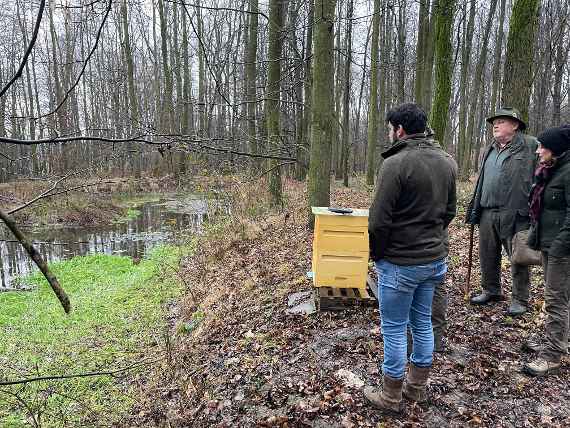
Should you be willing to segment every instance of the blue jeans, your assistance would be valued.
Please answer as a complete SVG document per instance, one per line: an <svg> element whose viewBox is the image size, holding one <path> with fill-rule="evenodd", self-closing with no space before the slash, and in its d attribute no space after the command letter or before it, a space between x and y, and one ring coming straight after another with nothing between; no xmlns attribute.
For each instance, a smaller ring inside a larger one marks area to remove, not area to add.
<svg viewBox="0 0 570 428"><path fill-rule="evenodd" d="M430 367L432 363L434 342L431 319L431 307L435 286L443 281L448 268L445 259L421 265L404 266L396 265L383 259L374 263L378 274L379 294L379 302L381 317L381 328L384 340L384 360L382 368L384 374L396 379L404 377L407 360L407 327L410 323L413 339L413 350L409 360L417 367Z"/></svg>

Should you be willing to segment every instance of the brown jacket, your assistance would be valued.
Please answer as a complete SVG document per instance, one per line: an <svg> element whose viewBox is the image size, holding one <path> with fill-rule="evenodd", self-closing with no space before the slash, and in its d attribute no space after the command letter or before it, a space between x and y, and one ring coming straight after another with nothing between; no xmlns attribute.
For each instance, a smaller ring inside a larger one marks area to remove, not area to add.
<svg viewBox="0 0 570 428"><path fill-rule="evenodd" d="M414 135L398 142L381 155L385 160L380 170L374 198L370 211L368 225L371 258L375 261L385 259L395 264L404 265L415 265L432 262L446 257L448 253L447 238L447 227L456 214L456 185L457 165L451 156L444 151L436 142L421 135Z"/></svg>

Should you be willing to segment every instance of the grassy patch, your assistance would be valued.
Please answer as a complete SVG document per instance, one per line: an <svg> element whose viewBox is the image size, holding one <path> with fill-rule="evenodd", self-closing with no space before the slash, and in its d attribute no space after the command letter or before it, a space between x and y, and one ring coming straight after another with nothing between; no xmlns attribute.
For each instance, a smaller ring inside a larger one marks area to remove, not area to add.
<svg viewBox="0 0 570 428"><path fill-rule="evenodd" d="M192 250L188 247L163 246L156 249L136 266L129 257L98 255L78 257L51 266L69 295L73 306L72 314L66 316L44 279L37 274L25 279L26 283L38 285L32 293L0 293L0 380L117 370L149 358L160 358L164 334L167 328L165 322L165 304L181 294L182 287L176 275L180 258ZM110 376L81 377L72 379L44 381L9 387L0 386L0 426L107 426L120 420L121 416L133 405L133 395L130 390L130 380L149 367L143 366Z"/></svg>

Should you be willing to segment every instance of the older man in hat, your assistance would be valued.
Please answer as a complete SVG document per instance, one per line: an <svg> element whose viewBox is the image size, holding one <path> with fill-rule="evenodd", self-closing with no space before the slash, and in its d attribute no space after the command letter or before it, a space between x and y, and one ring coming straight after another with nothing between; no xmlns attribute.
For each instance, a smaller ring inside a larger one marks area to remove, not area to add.
<svg viewBox="0 0 570 428"><path fill-rule="evenodd" d="M523 133L527 126L516 108L503 107L486 120L493 126L493 140L484 152L479 176L472 199L467 211L466 223L479 225L479 250L482 293L471 298L471 304L483 305L504 299L501 289L501 249L505 248L507 255L511 255L513 235L519 231L528 229L529 225L528 199L534 170L537 164L536 150L537 146L536 138ZM512 299L507 313L512 316L519 316L527 311L529 292L529 271L527 266L512 264Z"/></svg>

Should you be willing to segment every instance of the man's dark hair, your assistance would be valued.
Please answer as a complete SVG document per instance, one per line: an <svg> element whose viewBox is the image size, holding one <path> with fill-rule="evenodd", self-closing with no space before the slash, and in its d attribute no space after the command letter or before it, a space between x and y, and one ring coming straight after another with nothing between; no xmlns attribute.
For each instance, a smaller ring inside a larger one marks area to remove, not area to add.
<svg viewBox="0 0 570 428"><path fill-rule="evenodd" d="M412 103L404 103L389 111L386 116L386 122L389 122L396 130L401 124L406 134L416 134L426 132L427 117L423 109L416 104Z"/></svg>

